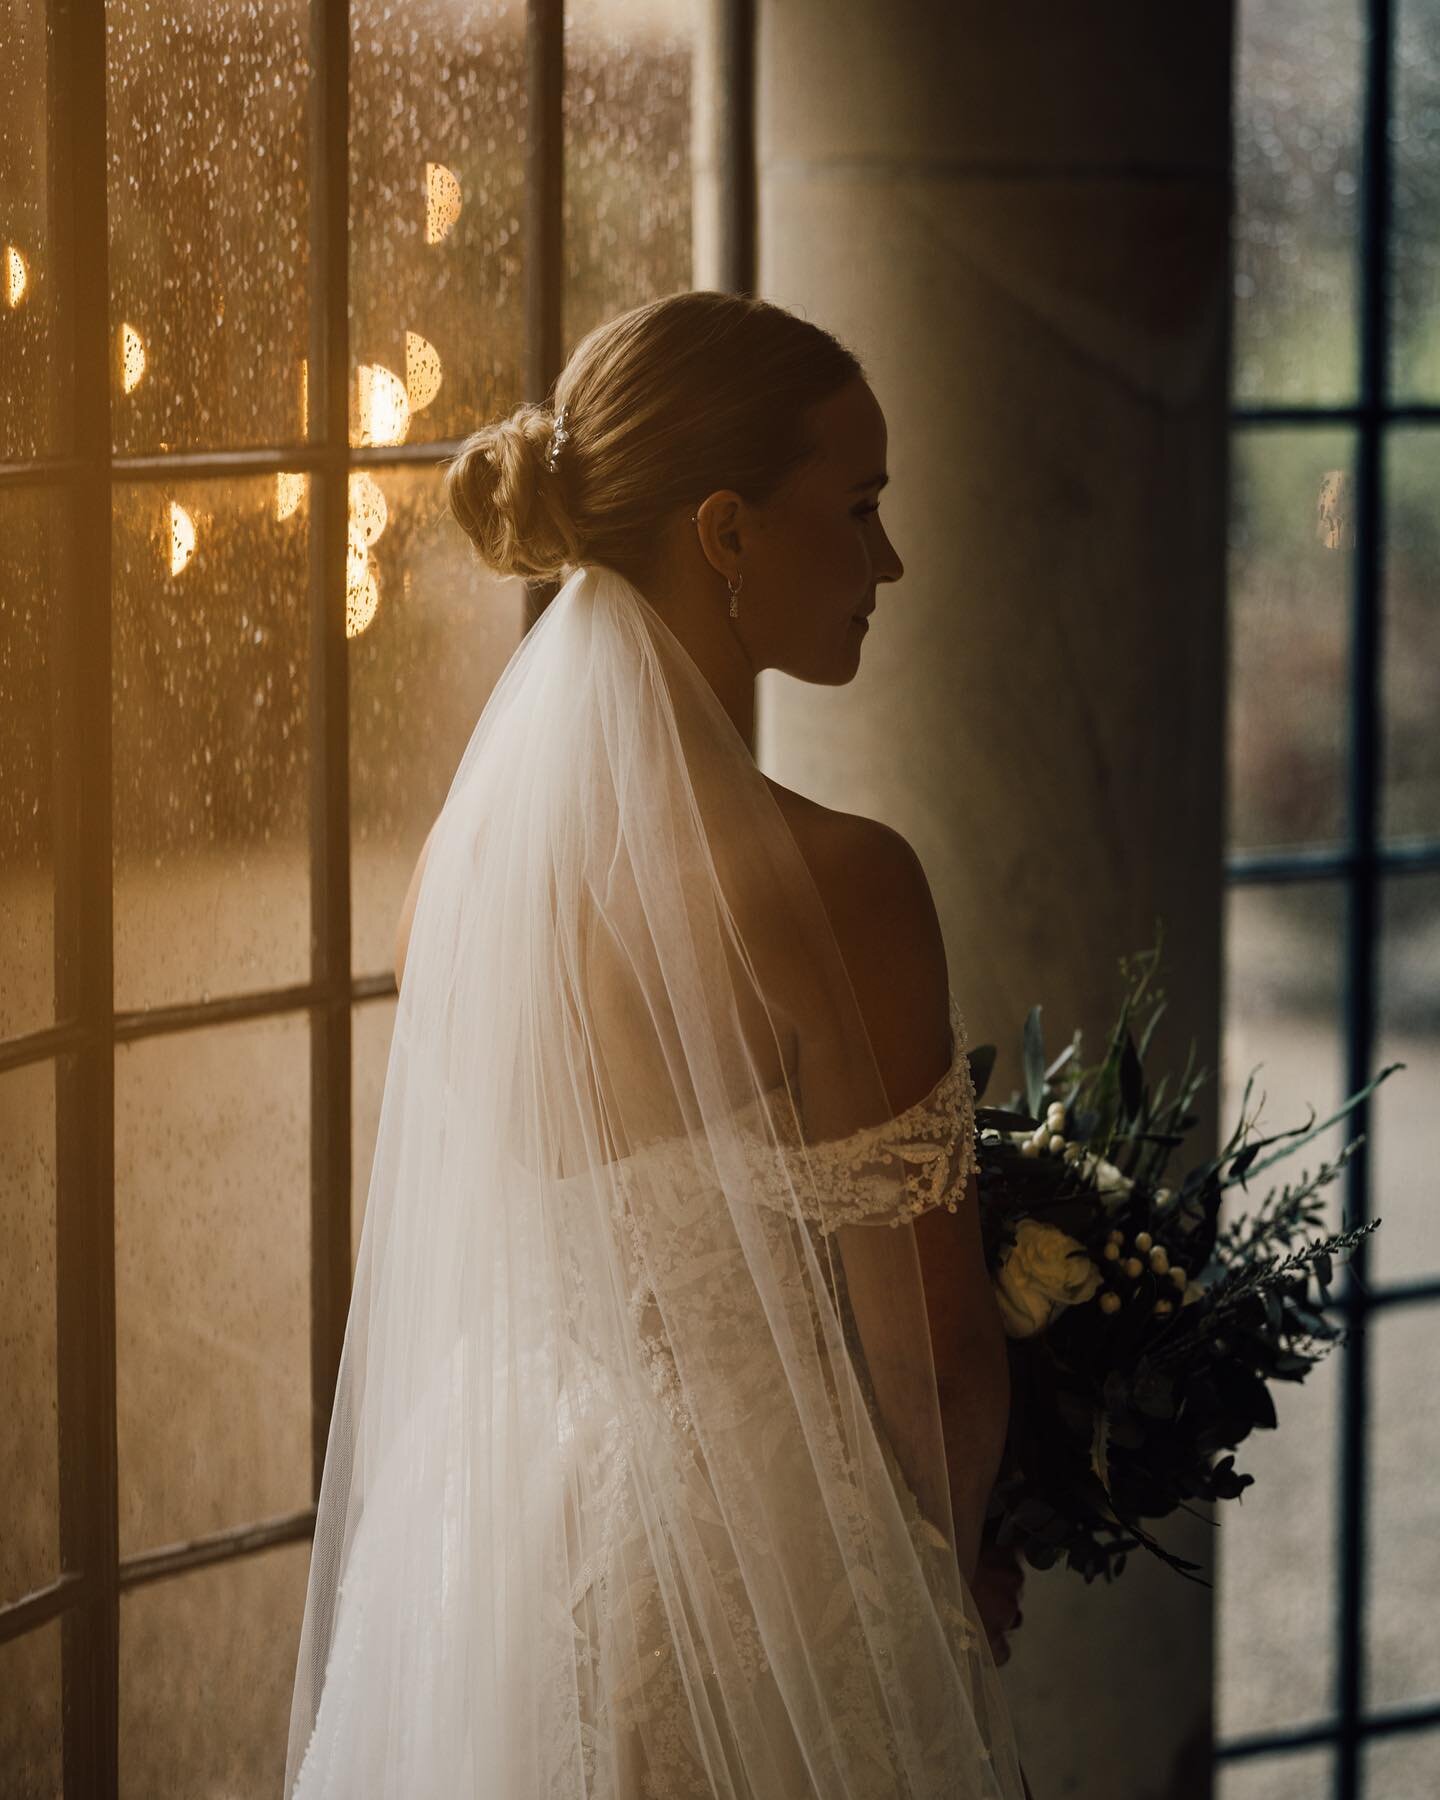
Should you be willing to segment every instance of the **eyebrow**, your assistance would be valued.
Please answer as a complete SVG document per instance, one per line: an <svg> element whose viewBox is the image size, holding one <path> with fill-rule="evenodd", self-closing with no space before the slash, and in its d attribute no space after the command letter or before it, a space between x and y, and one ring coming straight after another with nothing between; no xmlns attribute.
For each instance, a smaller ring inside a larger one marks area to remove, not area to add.
<svg viewBox="0 0 1440 1800"><path fill-rule="evenodd" d="M890 479L888 473L882 472L855 485L849 492L858 493L872 487L884 487Z"/></svg>

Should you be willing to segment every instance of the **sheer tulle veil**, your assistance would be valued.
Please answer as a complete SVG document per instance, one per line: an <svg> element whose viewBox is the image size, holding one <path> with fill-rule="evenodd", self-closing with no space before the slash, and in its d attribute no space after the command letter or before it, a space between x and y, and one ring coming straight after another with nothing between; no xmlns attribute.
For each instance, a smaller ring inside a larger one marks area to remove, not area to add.
<svg viewBox="0 0 1440 1800"><path fill-rule="evenodd" d="M843 1219L826 1158L891 1114L847 972L806 862L751 754L695 663L639 590L610 567L584 563L569 576L508 663L464 751L430 844L400 992L317 1515L287 1750L284 1796L642 1800L681 1757L703 1772L703 1791L740 1800L917 1796L1019 1800L1022 1784L995 1667L955 1556L939 1414L906 1173L892 1155L866 1164L863 1219L849 1177Z"/></svg>

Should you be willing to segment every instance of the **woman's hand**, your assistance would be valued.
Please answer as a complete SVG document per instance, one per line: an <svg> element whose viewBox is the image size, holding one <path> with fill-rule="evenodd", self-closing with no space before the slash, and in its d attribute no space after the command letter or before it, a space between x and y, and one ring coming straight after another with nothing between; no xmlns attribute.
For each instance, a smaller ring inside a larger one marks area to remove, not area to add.
<svg viewBox="0 0 1440 1800"><path fill-rule="evenodd" d="M1007 1634L1021 1625L1022 1617L1020 1602L1024 1579L1024 1569L1014 1547L1000 1548L988 1534L981 1542L972 1591L996 1664L1002 1666L1009 1660L1010 1651Z"/></svg>

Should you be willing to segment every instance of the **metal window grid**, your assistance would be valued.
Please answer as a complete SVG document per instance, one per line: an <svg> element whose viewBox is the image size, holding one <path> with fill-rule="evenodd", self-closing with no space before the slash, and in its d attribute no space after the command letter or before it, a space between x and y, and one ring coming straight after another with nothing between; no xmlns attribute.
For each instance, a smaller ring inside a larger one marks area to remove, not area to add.
<svg viewBox="0 0 1440 1800"><path fill-rule="evenodd" d="M0 1072L53 1060L56 1072L56 1282L61 1571L53 1582L0 1609L0 1645L57 1620L61 1623L64 1792L80 1800L119 1795L119 1595L139 1585L311 1536L316 1507L125 1558L119 1556L114 1233L114 1048L138 1038L305 1010L311 1017L311 1282L312 1496L318 1495L351 1281L351 1014L354 1003L395 994L393 976L351 976L346 585L348 478L353 467L435 464L458 449L458 440L358 449L348 444L348 234L349 0L312 0L310 370L318 434L305 444L184 454L114 455L111 433L104 0L51 0L50 212L65 312L58 327L74 358L73 451L0 467L0 488L58 486L78 518L109 522L113 483L303 470L313 476L309 580L311 977L304 985L129 1013L114 1010L112 942L111 544L108 526L73 533L73 576L52 632L55 807L55 1025L0 1042ZM528 0L524 392L543 401L562 365L564 0ZM719 286L755 290L754 0L718 0ZM555 582L530 585L527 626L555 590Z"/></svg>
<svg viewBox="0 0 1440 1800"><path fill-rule="evenodd" d="M1381 626L1385 510L1384 459L1391 425L1440 422L1440 406L1389 404L1386 374L1390 341L1386 286L1392 207L1390 145L1396 38L1393 0L1370 0L1366 9L1362 107L1362 185L1357 267L1360 358L1357 402L1351 407L1231 407L1235 430L1346 425L1354 430L1356 446L1356 536L1349 601L1349 721L1346 840L1341 848L1230 855L1225 870L1230 885L1338 880L1346 897L1341 1006L1346 1092L1362 1088L1374 1073L1381 890L1386 876L1440 870L1440 840L1386 846L1380 836L1382 690ZM1365 1239L1346 1266L1332 1312L1357 1334L1339 1351L1341 1391L1336 1450L1338 1603L1335 1624L1336 1674L1331 1717L1305 1726L1238 1737L1216 1744L1220 1763L1332 1745L1335 1752L1334 1800L1360 1800L1363 1746L1386 1736L1440 1727L1440 1701L1367 1709L1363 1696L1369 1351L1364 1325L1384 1309L1440 1301L1440 1278L1368 1284L1369 1240ZM1353 1114L1352 1132L1367 1137L1345 1172L1343 1227L1348 1230L1372 1218L1369 1146L1372 1108L1367 1101Z"/></svg>

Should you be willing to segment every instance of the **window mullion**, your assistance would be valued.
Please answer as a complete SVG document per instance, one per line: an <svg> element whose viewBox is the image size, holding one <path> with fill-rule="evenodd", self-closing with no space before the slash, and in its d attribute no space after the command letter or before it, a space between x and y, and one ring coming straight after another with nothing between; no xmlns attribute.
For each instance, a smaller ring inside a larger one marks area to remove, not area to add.
<svg viewBox="0 0 1440 1800"><path fill-rule="evenodd" d="M103 0L53 1L47 18L54 82L50 112L48 213L57 239L58 340L72 357L72 431L63 479L71 515L66 576L53 616L55 1004L57 1025L77 1027L76 1044L56 1055L56 1303L61 1570L76 1577L76 1602L62 1614L64 1792L74 1800L115 1800L119 1782L118 1454L116 1413L111 666L111 457L105 11Z"/></svg>
<svg viewBox="0 0 1440 1800"><path fill-rule="evenodd" d="M1348 885L1344 1012L1346 1092L1354 1092L1370 1079L1375 1043L1379 909L1380 657L1380 588L1385 526L1383 469L1389 335L1385 285L1391 208L1389 144L1394 30L1390 0L1370 0L1363 89L1363 188L1359 242L1360 412L1356 467L1356 529L1350 643L1349 845L1354 861ZM1360 1793L1367 1554L1366 1442L1368 1433L1369 1344L1363 1328L1348 1339L1343 1366L1339 1456L1340 1584L1338 1600L1337 1710L1340 1730L1336 1776L1337 1800L1356 1800ZM1369 1100L1353 1116L1353 1132L1364 1137L1345 1175L1345 1226L1352 1229L1370 1218ZM1347 1262L1343 1292L1354 1325L1365 1326L1369 1243L1362 1239Z"/></svg>
<svg viewBox="0 0 1440 1800"><path fill-rule="evenodd" d="M311 1284L312 1490L318 1500L350 1290L351 1072L348 723L346 604L349 431L348 232L349 34L348 0L313 0L310 230L311 302L309 346L310 433L324 452L311 478L309 720L312 982L316 990L311 1033Z"/></svg>

